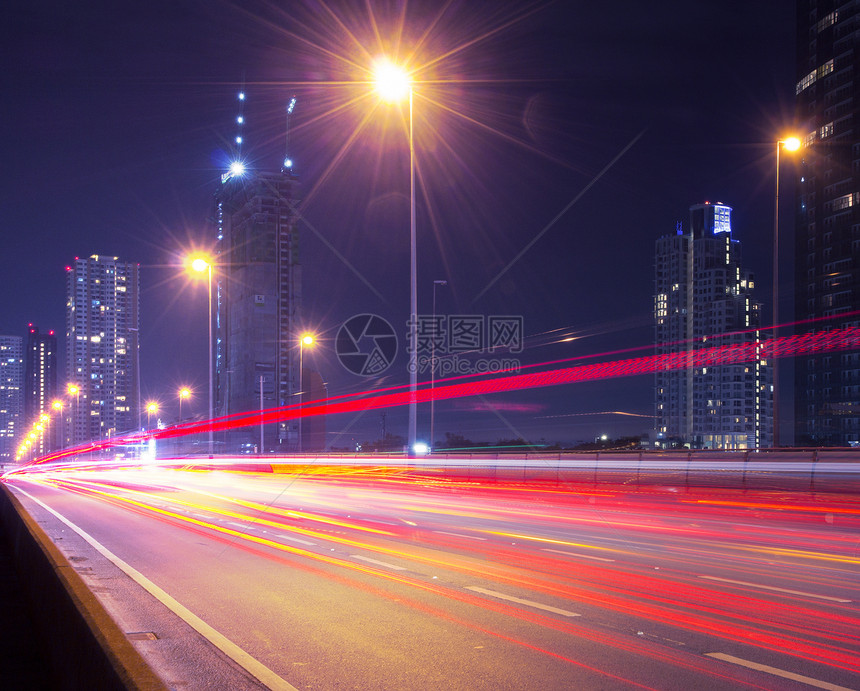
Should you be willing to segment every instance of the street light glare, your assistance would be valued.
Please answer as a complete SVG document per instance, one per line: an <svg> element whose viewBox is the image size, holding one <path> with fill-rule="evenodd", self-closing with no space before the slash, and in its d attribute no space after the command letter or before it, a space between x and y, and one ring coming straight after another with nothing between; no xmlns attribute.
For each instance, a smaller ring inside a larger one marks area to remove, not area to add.
<svg viewBox="0 0 860 691"><path fill-rule="evenodd" d="M199 272L206 272L210 265L210 262L206 258L202 257L195 257L191 262L191 267L194 271Z"/></svg>
<svg viewBox="0 0 860 691"><path fill-rule="evenodd" d="M376 90L385 101L392 102L401 101L408 95L411 88L411 81L408 73L402 68L394 64L387 60L381 60L377 62L374 71L374 82Z"/></svg>
<svg viewBox="0 0 860 691"><path fill-rule="evenodd" d="M315 341L315 337L311 334L304 334L301 339L302 344L306 346L314 345Z"/></svg>
<svg viewBox="0 0 860 691"><path fill-rule="evenodd" d="M786 150L791 151L797 151L801 146L801 142L799 138L795 137L787 137L783 142L783 146Z"/></svg>
<svg viewBox="0 0 860 691"><path fill-rule="evenodd" d="M190 389L186 388L182 388L181 390L180 388L179 394L180 398L186 398L190 397L191 393Z"/></svg>
<svg viewBox="0 0 860 691"><path fill-rule="evenodd" d="M154 402L149 402L146 407L147 412L150 413L157 413L158 411L158 404Z"/></svg>

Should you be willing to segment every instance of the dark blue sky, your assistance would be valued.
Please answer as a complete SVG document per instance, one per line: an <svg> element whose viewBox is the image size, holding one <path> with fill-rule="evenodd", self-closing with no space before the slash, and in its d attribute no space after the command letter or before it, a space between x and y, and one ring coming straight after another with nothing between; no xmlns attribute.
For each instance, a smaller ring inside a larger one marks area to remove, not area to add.
<svg viewBox="0 0 860 691"><path fill-rule="evenodd" d="M419 312L429 313L434 278L450 282L437 293L439 314L522 315L527 338L524 365L650 344L654 241L672 231L692 203L720 200L734 207L734 235L743 243L745 263L758 274L761 300L770 305L774 142L792 122L794 71L794 4L725 2L602 3L452 2L440 17L437 2L372 2L380 35L393 35L405 7L401 56L420 44L415 102L415 137L418 162ZM234 134L235 96L243 78L248 95L245 156L255 168L276 168L284 151L284 106L297 94L290 145L302 183L304 314L309 327L333 337L343 320L363 311L382 315L405 336L408 307L408 157L397 111L380 109L362 126L375 101L364 94L358 65L380 51L363 2L260 2L34 3L10 1L1 32L5 181L1 187L4 251L0 257L0 333L24 335L27 322L64 333L64 267L72 258L101 252L140 262L142 285L142 378L144 393L172 405L179 383L190 383L200 392L196 405L205 408L206 295L201 286L191 286L172 263L185 247L212 242L211 203ZM641 378L438 405L437 438L449 431L489 440L520 435L565 441L646 431L649 418L598 414L607 411L652 414L651 379ZM404 356L376 383L345 372L325 339L312 355L334 395L406 381ZM379 414L359 418L337 444L378 436ZM390 412L387 429L405 434L405 411ZM790 233L790 197L786 189L783 226ZM539 235L539 239L500 278L495 277ZM331 419L330 432L345 428L351 421ZM580 194L578 201L550 227L551 221ZM586 338L551 344L572 333Z"/></svg>

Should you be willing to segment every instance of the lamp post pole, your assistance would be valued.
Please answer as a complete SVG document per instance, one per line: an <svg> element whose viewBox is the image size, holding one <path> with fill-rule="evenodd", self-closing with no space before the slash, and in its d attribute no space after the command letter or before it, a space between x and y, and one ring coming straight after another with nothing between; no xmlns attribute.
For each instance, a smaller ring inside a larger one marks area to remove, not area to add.
<svg viewBox="0 0 860 691"><path fill-rule="evenodd" d="M208 421L208 452L210 457L214 454L213 433L214 403L214 377L213 354L212 293L212 267L211 262L207 262L208 304L208 394L209 402Z"/></svg>
<svg viewBox="0 0 860 691"><path fill-rule="evenodd" d="M779 384L779 359L776 352L776 342L778 334L779 316L779 191L780 151L783 147L789 151L797 151L802 144L797 137L787 137L787 139L776 141L775 195L774 193L774 228L773 251L773 276L772 297L773 303L772 310L773 316L772 337L774 346L771 351L773 386L772 399L772 447L777 449L780 445Z"/></svg>
<svg viewBox="0 0 860 691"><path fill-rule="evenodd" d="M413 132L413 91L410 85L409 90L409 142L410 164L410 309L410 332L411 350L409 359L410 387L408 429L408 454L413 455L416 441L417 411L417 403L416 399L418 370L417 359L417 254L415 188L415 154Z"/></svg>

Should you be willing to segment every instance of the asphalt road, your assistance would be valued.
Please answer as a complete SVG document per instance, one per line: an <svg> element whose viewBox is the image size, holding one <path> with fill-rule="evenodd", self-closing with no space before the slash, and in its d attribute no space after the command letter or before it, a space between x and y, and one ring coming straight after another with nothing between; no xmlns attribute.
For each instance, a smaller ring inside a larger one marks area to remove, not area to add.
<svg viewBox="0 0 860 691"><path fill-rule="evenodd" d="M860 689L860 496L678 488L459 482L411 478L400 470L311 466L300 473L237 473L183 469L83 469L15 476L9 482L161 675L173 688L424 689Z"/></svg>

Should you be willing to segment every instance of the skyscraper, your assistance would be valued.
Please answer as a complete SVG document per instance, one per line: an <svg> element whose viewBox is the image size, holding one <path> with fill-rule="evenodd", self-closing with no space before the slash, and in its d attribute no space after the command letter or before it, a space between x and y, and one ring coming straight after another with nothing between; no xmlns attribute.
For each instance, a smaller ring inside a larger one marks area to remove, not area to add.
<svg viewBox="0 0 860 691"><path fill-rule="evenodd" d="M860 1L799 0L797 4L797 61L796 114L805 145L798 179L798 212L795 236L795 315L800 333L860 325L860 178ZM795 359L795 432L798 445L843 445L860 440L860 353L853 351Z"/></svg>
<svg viewBox="0 0 860 691"><path fill-rule="evenodd" d="M76 258L72 266L67 267L67 375L70 384L77 386L77 392L69 397L67 416L71 423L67 435L67 442L73 444L102 439L135 429L139 421L138 331L139 327L139 268L137 264L120 261L117 257L93 255L85 259Z"/></svg>
<svg viewBox="0 0 860 691"><path fill-rule="evenodd" d="M0 463L5 464L14 460L18 444L21 440L16 438L20 431L26 427L23 417L23 338L16 336L0 336Z"/></svg>
<svg viewBox="0 0 860 691"><path fill-rule="evenodd" d="M762 305L753 299L754 275L741 266L741 244L732 238L730 206L706 203L690 207L690 222L686 233L680 223L675 234L660 238L656 244L655 273L655 341L657 355L758 341ZM681 444L694 448L743 449L770 446L772 439L772 403L771 366L760 358L754 363L727 364L714 367L689 368L657 372L655 384L655 401L658 441L661 446Z"/></svg>
<svg viewBox="0 0 860 691"><path fill-rule="evenodd" d="M24 416L26 425L32 425L38 416L44 413L52 413L51 404L57 397L57 339L53 331L41 335L38 327L29 324L27 343L24 355ZM57 428L61 428L61 424L56 424L41 436L35 447L36 455L43 455L61 443L62 439L57 437Z"/></svg>
<svg viewBox="0 0 860 691"><path fill-rule="evenodd" d="M299 314L301 302L301 270L298 260L298 234L296 228L295 193L297 179L286 165L280 172L246 172L225 175L215 196L218 244L215 277L217 287L216 392L217 410L222 416L291 404L299 385ZM265 426L262 452L277 450L295 450L298 439L298 421ZM260 445L260 427L247 427L230 433L228 451L250 450Z"/></svg>

